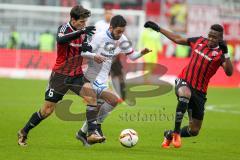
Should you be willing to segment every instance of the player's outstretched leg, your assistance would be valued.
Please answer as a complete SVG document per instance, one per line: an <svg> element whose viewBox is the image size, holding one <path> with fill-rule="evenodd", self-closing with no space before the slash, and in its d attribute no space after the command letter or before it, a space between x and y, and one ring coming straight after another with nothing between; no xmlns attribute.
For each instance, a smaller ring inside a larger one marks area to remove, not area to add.
<svg viewBox="0 0 240 160"><path fill-rule="evenodd" d="M97 127L97 122L98 108L96 106L92 106L88 105L87 107L87 111L86 113L88 129L87 136L87 141L89 144L100 143L104 141L105 139L105 138L98 134L97 129L98 125Z"/></svg>
<svg viewBox="0 0 240 160"><path fill-rule="evenodd" d="M98 106L97 105L97 97L95 92L92 88L90 83L85 83L80 92L80 96L81 96L85 99L88 104L86 110L86 116L88 128L87 135L87 141L89 144L100 143L105 140L105 138L99 135L96 130L97 130L97 117L99 110Z"/></svg>
<svg viewBox="0 0 240 160"><path fill-rule="evenodd" d="M117 106L118 102L118 98L115 94L114 92L109 89L108 89L104 91L103 91L100 96L101 99L104 100L101 104L98 115L97 120L98 129L98 133L103 136L103 133L101 127L102 124L111 111Z"/></svg>
<svg viewBox="0 0 240 160"><path fill-rule="evenodd" d="M50 115L54 110L56 103L51 102L47 101L45 101L45 103L43 107L42 107L40 111L33 113L29 120L24 127L25 128L20 129L17 134L18 138L18 144L21 146L27 146L27 138L29 131L35 127L44 119Z"/></svg>
<svg viewBox="0 0 240 160"><path fill-rule="evenodd" d="M181 147L181 142L180 129L183 117L188 107L189 101L191 97L191 91L188 86L182 86L180 85L185 85L184 81L182 81L176 86L177 90L177 94L178 102L176 110L175 122L175 126L173 135L172 144L173 144L175 148L177 148Z"/></svg>

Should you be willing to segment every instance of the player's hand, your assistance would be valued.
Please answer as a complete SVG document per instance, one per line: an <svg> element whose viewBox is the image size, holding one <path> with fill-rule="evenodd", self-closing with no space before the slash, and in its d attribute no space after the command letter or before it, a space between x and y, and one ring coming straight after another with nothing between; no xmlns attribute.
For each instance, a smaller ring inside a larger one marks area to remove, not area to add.
<svg viewBox="0 0 240 160"><path fill-rule="evenodd" d="M150 52L152 52L152 50L147 48L144 48L141 52L142 55L144 55Z"/></svg>
<svg viewBox="0 0 240 160"><path fill-rule="evenodd" d="M219 41L219 46L221 50L222 50L224 54L229 52L228 51L228 50L226 41L221 41L220 43Z"/></svg>
<svg viewBox="0 0 240 160"><path fill-rule="evenodd" d="M86 51L91 52L92 52L92 46L89 44L85 42L83 43L81 48L83 52L88 52Z"/></svg>
<svg viewBox="0 0 240 160"><path fill-rule="evenodd" d="M228 50L226 41L221 41L219 44L219 46L223 53L223 55L222 55L225 59L230 58L229 53L228 55Z"/></svg>
<svg viewBox="0 0 240 160"><path fill-rule="evenodd" d="M95 33L96 29L96 27L94 26L87 26L87 28L86 26L84 30L83 28L83 32L88 35L91 36Z"/></svg>
<svg viewBox="0 0 240 160"><path fill-rule="evenodd" d="M101 63L105 61L107 59L103 56L99 55L95 55L94 57L94 61L100 64Z"/></svg>
<svg viewBox="0 0 240 160"><path fill-rule="evenodd" d="M145 28L150 28L157 32L160 32L160 27L155 23L151 21L147 21L144 25Z"/></svg>

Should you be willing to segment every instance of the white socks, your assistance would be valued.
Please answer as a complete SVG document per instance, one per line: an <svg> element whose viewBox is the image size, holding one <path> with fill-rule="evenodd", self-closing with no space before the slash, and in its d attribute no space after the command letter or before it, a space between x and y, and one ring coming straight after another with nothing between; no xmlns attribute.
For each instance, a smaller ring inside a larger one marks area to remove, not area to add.
<svg viewBox="0 0 240 160"><path fill-rule="evenodd" d="M97 121L98 125L99 124L103 123L104 119L108 116L109 112L110 112L115 108L106 102L100 107L98 114Z"/></svg>

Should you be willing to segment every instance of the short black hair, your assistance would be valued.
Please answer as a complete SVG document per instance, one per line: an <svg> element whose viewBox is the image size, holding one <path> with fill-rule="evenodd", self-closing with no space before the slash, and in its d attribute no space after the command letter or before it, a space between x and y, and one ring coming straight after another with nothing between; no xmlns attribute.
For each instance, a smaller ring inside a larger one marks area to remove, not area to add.
<svg viewBox="0 0 240 160"><path fill-rule="evenodd" d="M218 24L213 24L211 27L211 29L219 32L223 33L224 30L222 26Z"/></svg>
<svg viewBox="0 0 240 160"><path fill-rule="evenodd" d="M90 17L91 13L90 11L86 9L82 6L81 5L77 5L73 7L70 12L70 17L75 19L76 20L80 19L81 18L86 18Z"/></svg>
<svg viewBox="0 0 240 160"><path fill-rule="evenodd" d="M119 15L116 15L112 17L110 22L110 26L114 27L112 28L121 27L125 27L127 25L127 21L125 20L123 16Z"/></svg>

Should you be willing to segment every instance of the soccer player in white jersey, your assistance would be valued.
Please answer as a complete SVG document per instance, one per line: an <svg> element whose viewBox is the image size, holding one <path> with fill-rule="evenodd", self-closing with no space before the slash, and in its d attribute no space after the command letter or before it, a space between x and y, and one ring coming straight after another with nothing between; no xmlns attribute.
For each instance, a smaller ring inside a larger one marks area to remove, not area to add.
<svg viewBox="0 0 240 160"><path fill-rule="evenodd" d="M82 141L84 145L89 145L87 139L87 135L94 130L94 132L104 137L101 129L101 125L108 114L110 112L117 106L118 102L118 98L114 92L109 89L107 84L109 72L110 72L112 63L115 57L119 54L124 54L128 56L132 61L150 52L150 49L146 48L140 51L134 51L125 35L123 34L125 30L127 23L123 16L117 15L111 18L109 30L101 32L94 35L90 44L92 48L92 52L86 51L88 52L82 52L81 55L82 56L89 59L88 68L85 74L85 78L91 82L93 88L96 92L99 99L103 100L100 109L95 111L99 115L90 121L85 122L82 127L77 134L76 138ZM94 110L95 110L96 108L88 108Z"/></svg>
<svg viewBox="0 0 240 160"><path fill-rule="evenodd" d="M123 72L123 67L120 58L120 56L117 56L114 60L112 64L110 73L112 82L114 89L118 95L118 101L121 102L124 100L125 100L125 80ZM105 8L104 11L104 19L100 20L95 23L96 31L95 33L102 32L108 30L110 25L110 21L113 15L112 9L108 8Z"/></svg>

